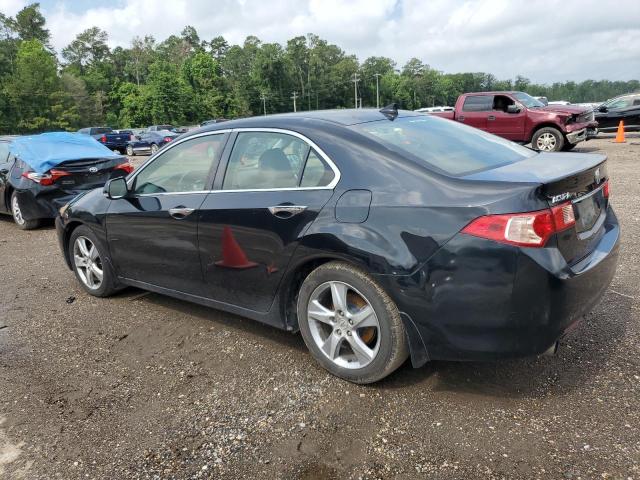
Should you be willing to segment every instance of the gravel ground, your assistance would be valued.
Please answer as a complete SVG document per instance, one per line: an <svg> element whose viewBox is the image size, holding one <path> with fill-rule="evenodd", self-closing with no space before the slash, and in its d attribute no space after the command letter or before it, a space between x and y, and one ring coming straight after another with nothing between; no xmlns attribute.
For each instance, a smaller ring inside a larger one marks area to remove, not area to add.
<svg viewBox="0 0 640 480"><path fill-rule="evenodd" d="M640 479L640 301L640 214L638 210L640 137L630 135L626 144L613 144L609 138L591 141L575 151L608 153L612 178L612 199L625 232L618 274L600 304L562 344L557 356L496 363L462 363L434 362L416 371L407 364L386 380L371 386L354 386L330 376L313 362L300 337L272 329L246 319L130 288L112 299L96 299L84 293L63 263L52 227L30 232L18 231L7 218L0 222L0 479L88 478L296 478L307 479L354 478L522 478L581 479L604 478Z"/></svg>

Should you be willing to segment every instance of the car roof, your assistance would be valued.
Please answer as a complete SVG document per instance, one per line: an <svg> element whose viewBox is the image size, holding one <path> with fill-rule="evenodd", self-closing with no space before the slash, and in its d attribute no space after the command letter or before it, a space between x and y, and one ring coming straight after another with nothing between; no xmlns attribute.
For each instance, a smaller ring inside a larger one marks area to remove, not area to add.
<svg viewBox="0 0 640 480"><path fill-rule="evenodd" d="M377 109L372 108L365 108L361 109L341 109L310 111L294 113L288 113L258 116L233 120L207 125L193 131L195 132L203 132L217 130L224 130L236 128L275 128L282 127L283 124L299 123L313 121L318 125L325 123L337 125L347 126L376 121L385 120L386 117ZM421 116L421 113L407 110L398 110L398 117Z"/></svg>

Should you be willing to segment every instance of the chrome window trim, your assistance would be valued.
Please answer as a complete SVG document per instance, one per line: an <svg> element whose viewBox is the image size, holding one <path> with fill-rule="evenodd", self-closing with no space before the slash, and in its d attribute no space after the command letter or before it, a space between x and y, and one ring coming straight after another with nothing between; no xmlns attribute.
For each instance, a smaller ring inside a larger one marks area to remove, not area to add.
<svg viewBox="0 0 640 480"><path fill-rule="evenodd" d="M126 181L130 188L136 176L161 155L165 153L172 148L188 140L205 136L227 133L258 132L277 133L294 136L305 142L318 153L334 172L334 178L328 185L320 187L294 187L263 189L242 189L190 191L184 192L166 192L143 194L136 195L136 197L140 197L164 195L177 195L211 193L217 194L222 193L261 192L331 190L335 188L341 177L341 172L328 155L314 142L304 135L287 129L273 128L249 127L242 128L217 130L205 132L187 137L171 144L150 157L140 169L134 172L133 176Z"/></svg>

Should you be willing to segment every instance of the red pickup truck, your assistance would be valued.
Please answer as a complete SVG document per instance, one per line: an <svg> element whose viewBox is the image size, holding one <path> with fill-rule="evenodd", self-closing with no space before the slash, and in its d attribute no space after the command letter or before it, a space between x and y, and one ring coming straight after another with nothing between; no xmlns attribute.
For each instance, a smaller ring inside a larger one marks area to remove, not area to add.
<svg viewBox="0 0 640 480"><path fill-rule="evenodd" d="M546 106L538 100L523 92L484 92L463 94L457 99L454 111L434 113L432 114L464 123L516 142L531 143L534 149L544 151L553 151L570 150L580 142L596 136L598 123L594 119L594 112L588 108L570 105L566 106Z"/></svg>

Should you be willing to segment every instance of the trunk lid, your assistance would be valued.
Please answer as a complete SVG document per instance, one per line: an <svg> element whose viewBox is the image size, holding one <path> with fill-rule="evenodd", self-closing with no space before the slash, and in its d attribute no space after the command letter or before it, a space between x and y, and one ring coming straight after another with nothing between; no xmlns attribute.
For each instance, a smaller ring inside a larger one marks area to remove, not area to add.
<svg viewBox="0 0 640 480"><path fill-rule="evenodd" d="M54 184L65 191L72 192L80 190L89 190L95 188L101 187L111 178L117 176L118 172L122 172L122 176L126 176L127 171L116 169L117 166L127 162L123 157L118 158L104 159L89 159L64 162L58 165L54 170L67 174L59 176L55 181Z"/></svg>
<svg viewBox="0 0 640 480"><path fill-rule="evenodd" d="M605 155L571 153L558 153L544 152L521 161L465 177L474 180L500 181L519 183L530 183L536 186L536 195L547 202L550 207L571 202L576 222L574 226L557 234L557 246L568 263L572 264L580 260L593 251L604 232L603 226L608 204L605 186L609 179Z"/></svg>

